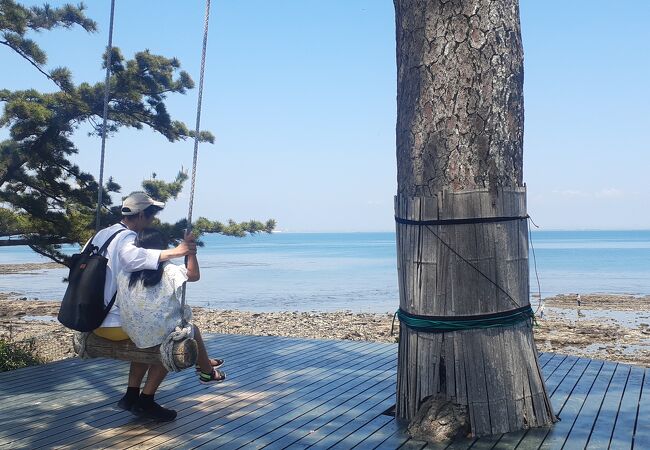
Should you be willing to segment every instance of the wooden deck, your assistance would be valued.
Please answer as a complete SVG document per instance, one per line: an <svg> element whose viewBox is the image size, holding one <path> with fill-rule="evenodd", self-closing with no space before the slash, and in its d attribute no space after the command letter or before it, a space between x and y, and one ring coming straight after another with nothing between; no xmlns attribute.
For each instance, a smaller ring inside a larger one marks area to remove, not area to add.
<svg viewBox="0 0 650 450"><path fill-rule="evenodd" d="M128 367L126 363L109 360L65 360L41 366L0 374L0 448L193 448L197 447L227 449L281 448L394 449L451 448L592 449L621 448L650 449L650 369L561 355L542 354L540 359L553 405L562 420L553 427L473 440L465 440L437 447L410 440L392 417L382 414L395 403L396 345L359 342L230 335L209 335L207 339L212 355L227 358L228 382L214 386L200 386L191 370L169 376L155 398L162 404L178 410L178 419L166 425L135 419L130 413L118 410L114 405L124 392Z"/></svg>

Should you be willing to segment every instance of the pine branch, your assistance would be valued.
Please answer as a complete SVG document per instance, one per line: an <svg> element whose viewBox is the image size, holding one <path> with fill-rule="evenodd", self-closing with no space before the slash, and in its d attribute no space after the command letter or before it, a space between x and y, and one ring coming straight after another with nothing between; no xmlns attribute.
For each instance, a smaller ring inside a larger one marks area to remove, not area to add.
<svg viewBox="0 0 650 450"><path fill-rule="evenodd" d="M33 240L26 238L21 238L14 239L0 239L0 247L22 246L27 245L31 247L33 244ZM45 243L51 245L69 244L73 244L76 242L69 239L53 237L45 240ZM4 237L2 233L0 236ZM42 255L43 253L38 252Z"/></svg>
<svg viewBox="0 0 650 450"><path fill-rule="evenodd" d="M65 87L63 86L49 74L41 68L41 66L31 58L22 51L12 45L7 41L0 41L0 44L7 46L13 50L19 55L26 60L32 65L41 73L46 77L56 84L59 89L66 91Z"/></svg>
<svg viewBox="0 0 650 450"><path fill-rule="evenodd" d="M68 264L67 259L61 257L61 256L60 252L52 253L48 253L42 250L35 245L31 244L27 244L33 251L58 263L63 265L68 266Z"/></svg>

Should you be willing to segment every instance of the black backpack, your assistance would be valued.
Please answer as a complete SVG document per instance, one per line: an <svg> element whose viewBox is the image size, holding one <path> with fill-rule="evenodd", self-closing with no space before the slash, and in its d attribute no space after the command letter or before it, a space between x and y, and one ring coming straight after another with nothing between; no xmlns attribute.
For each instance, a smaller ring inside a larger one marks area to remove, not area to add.
<svg viewBox="0 0 650 450"><path fill-rule="evenodd" d="M106 270L108 259L104 256L108 246L115 237L126 229L121 229L110 236L100 249L92 243L96 235L91 240L82 252L71 257L70 271L68 278L68 284L58 315L58 320L66 327L77 331L86 332L91 331L99 327L106 317L116 298L116 293L112 298L108 306L104 306L104 293Z"/></svg>

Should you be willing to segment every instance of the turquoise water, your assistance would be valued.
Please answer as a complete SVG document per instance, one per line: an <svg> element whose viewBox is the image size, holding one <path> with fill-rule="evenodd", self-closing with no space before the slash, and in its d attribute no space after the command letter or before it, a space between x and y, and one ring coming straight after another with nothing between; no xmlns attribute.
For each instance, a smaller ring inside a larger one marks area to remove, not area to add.
<svg viewBox="0 0 650 450"><path fill-rule="evenodd" d="M188 299L191 304L217 308L262 311L301 310L344 310L386 312L393 311L398 304L395 233L276 233L242 238L211 236L204 237L206 246L199 251L202 274L201 282L188 285ZM539 231L532 234L543 297L560 293L615 293L650 294L650 231ZM30 298L54 299L62 296L66 286L60 281L67 272L63 269L44 272L38 275L0 275L0 291L13 291ZM0 249L0 263L41 262L47 261L25 248L5 248ZM537 287L531 252L531 293L536 293Z"/></svg>

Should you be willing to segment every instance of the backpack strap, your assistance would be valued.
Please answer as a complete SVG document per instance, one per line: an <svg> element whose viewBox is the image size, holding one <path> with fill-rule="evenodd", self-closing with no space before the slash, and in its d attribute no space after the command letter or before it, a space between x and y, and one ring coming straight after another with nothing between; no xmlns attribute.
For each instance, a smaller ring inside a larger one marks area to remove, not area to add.
<svg viewBox="0 0 650 450"><path fill-rule="evenodd" d="M99 253L100 249L95 245L93 243L94 240L97 236L102 230L96 232L83 248L82 252L87 252L93 253L93 249ZM120 232L125 230L120 230L110 237L106 243L105 247L107 247L110 243L113 238ZM120 222L120 225L125 229L127 229L126 225ZM107 249L102 246L102 250L101 251L105 251Z"/></svg>
<svg viewBox="0 0 650 450"><path fill-rule="evenodd" d="M117 290L112 297L109 303L106 307L104 311L106 316L107 315L108 315L116 299L117 294Z"/></svg>
<svg viewBox="0 0 650 450"><path fill-rule="evenodd" d="M126 230L126 228L124 228L119 230L109 237L107 241L106 241L98 251L97 254L102 255L106 252L107 248L114 238L120 233Z"/></svg>
<svg viewBox="0 0 650 450"><path fill-rule="evenodd" d="M106 250L108 246L115 237L120 233L126 230L127 228L122 224L125 227L112 234L109 238L104 244L98 252L98 254L102 255ZM106 307L105 310L105 315L107 315L110 311L116 299L117 294L117 290L112 297L109 303Z"/></svg>

